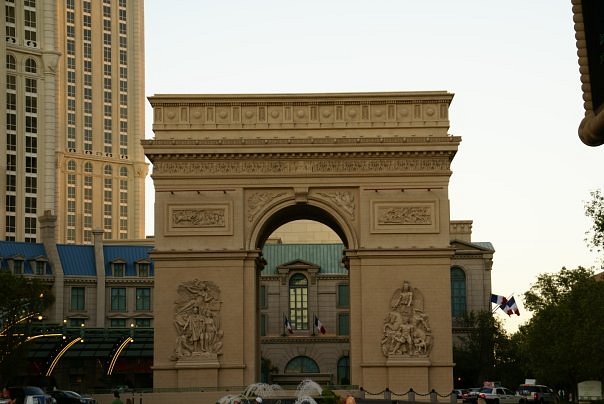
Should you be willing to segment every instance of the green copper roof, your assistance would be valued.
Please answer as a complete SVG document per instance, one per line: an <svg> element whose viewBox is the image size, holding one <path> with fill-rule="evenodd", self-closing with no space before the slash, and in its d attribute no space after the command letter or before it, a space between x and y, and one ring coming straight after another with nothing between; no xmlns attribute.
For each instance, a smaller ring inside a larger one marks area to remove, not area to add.
<svg viewBox="0 0 604 404"><path fill-rule="evenodd" d="M336 244L266 244L263 248L263 256L267 263L261 275L273 275L277 274L277 267L291 262L300 260L320 267L320 274L338 274L346 275L347 271L342 262L342 256L344 248L343 244L340 243Z"/></svg>

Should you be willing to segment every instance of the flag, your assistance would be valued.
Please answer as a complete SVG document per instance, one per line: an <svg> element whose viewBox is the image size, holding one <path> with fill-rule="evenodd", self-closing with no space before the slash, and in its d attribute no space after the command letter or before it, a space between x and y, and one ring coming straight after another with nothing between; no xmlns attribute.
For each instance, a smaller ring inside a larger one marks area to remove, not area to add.
<svg viewBox="0 0 604 404"><path fill-rule="evenodd" d="M491 294L491 302L496 304L499 306L503 309L507 303L507 298L503 296L499 295Z"/></svg>
<svg viewBox="0 0 604 404"><path fill-rule="evenodd" d="M291 323L289 319L284 314L284 326L288 331L291 334L293 334L293 331Z"/></svg>
<svg viewBox="0 0 604 404"><path fill-rule="evenodd" d="M520 315L518 307L513 296L506 303L504 311L510 316L513 314Z"/></svg>
<svg viewBox="0 0 604 404"><path fill-rule="evenodd" d="M321 334L325 334L326 332L325 328L324 327L318 318L319 317L314 316L314 325Z"/></svg>

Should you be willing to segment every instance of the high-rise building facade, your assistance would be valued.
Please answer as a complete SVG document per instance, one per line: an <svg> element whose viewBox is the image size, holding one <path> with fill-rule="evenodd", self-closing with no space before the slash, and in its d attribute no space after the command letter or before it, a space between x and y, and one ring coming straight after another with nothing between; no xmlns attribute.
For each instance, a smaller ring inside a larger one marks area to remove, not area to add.
<svg viewBox="0 0 604 404"><path fill-rule="evenodd" d="M6 110L2 124L6 127L6 139L0 140L5 152L1 153L3 173L0 184L5 210L0 228L1 239L34 242L40 239L38 217L49 210L58 217L57 240L66 243L93 243L92 229L103 229L105 239L135 239L144 237L144 184L147 168L140 140L144 138L144 29L142 0L5 0L4 15L6 41L2 50L6 60L3 81Z"/></svg>

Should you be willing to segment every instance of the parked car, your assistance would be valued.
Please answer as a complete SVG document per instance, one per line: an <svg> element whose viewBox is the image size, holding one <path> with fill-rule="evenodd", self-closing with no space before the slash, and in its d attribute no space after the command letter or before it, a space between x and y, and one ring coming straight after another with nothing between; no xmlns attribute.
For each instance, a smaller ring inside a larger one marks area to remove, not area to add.
<svg viewBox="0 0 604 404"><path fill-rule="evenodd" d="M519 403L552 403L556 402L556 395L553 390L546 386L542 385L523 384L518 387L516 394L517 398L519 399Z"/></svg>
<svg viewBox="0 0 604 404"><path fill-rule="evenodd" d="M513 391L507 388L503 387L482 387L478 395L478 398L484 400L488 404L518 404L518 399Z"/></svg>
<svg viewBox="0 0 604 404"><path fill-rule="evenodd" d="M9 387L8 389L10 392L11 398L15 399L17 403L30 404L57 404L55 399L49 395L44 392L41 388L34 386L21 386L17 387Z"/></svg>
<svg viewBox="0 0 604 404"><path fill-rule="evenodd" d="M473 388L467 389L463 396L463 402L466 403L474 403L478 400L478 395L481 389L480 387L477 387Z"/></svg>
<svg viewBox="0 0 604 404"><path fill-rule="evenodd" d="M82 397L80 394L73 391L65 390L55 390L48 393L56 400L57 404L93 404L97 402L94 399L86 397Z"/></svg>

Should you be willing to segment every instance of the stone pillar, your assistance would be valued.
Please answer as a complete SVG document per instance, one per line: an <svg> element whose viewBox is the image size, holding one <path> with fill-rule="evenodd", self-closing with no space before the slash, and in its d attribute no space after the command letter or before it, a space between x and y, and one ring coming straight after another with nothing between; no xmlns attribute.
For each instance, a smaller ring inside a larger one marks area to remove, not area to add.
<svg viewBox="0 0 604 404"><path fill-rule="evenodd" d="M53 322L62 323L63 318L64 296L64 274L57 248L56 239L56 223L57 219L50 210L46 210L43 215L38 218L40 229L40 236L46 252L54 279L54 283L52 288L52 292L55 298L55 302L48 312L48 318L49 322Z"/></svg>
<svg viewBox="0 0 604 404"><path fill-rule="evenodd" d="M94 327L105 328L106 298L106 281L103 246L103 239L104 231L99 229L92 230L94 243L95 266L97 283L96 296L96 321Z"/></svg>

